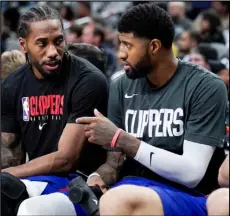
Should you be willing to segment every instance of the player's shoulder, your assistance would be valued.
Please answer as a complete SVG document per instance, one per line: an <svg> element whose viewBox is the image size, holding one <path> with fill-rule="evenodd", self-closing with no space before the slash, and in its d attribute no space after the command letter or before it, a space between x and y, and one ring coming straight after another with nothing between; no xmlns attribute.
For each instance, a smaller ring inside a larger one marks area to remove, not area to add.
<svg viewBox="0 0 230 216"><path fill-rule="evenodd" d="M207 69L202 67L198 65L193 64L189 62L181 61L181 68L183 71L187 79L186 80L193 85L197 86L202 84L202 86L206 86L218 84L216 85L224 85L224 83L219 76L218 76L212 72Z"/></svg>
<svg viewBox="0 0 230 216"><path fill-rule="evenodd" d="M14 86L14 87L20 84L25 77L27 76L30 69L30 66L27 64L25 64L21 66L14 71L10 72L7 76L2 82L2 85L5 86Z"/></svg>
<svg viewBox="0 0 230 216"><path fill-rule="evenodd" d="M208 95L211 95L215 93L215 95L218 91L220 95L222 92L224 96L226 93L226 87L224 82L220 77L208 70L200 66L192 64L188 62L182 62L182 65L185 73L188 73L184 76L186 76L186 80L187 86L191 92L196 92L196 94L204 93Z"/></svg>

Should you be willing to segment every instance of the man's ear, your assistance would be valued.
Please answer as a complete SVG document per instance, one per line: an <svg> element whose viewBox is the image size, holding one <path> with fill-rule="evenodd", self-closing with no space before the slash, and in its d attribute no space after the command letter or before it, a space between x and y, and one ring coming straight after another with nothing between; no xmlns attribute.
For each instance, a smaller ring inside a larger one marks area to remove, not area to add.
<svg viewBox="0 0 230 216"><path fill-rule="evenodd" d="M150 52L153 56L154 55L160 50L162 46L161 41L157 39L153 39L150 43Z"/></svg>
<svg viewBox="0 0 230 216"><path fill-rule="evenodd" d="M27 49L26 40L24 38L20 37L19 39L19 43L20 49L25 55L28 51Z"/></svg>

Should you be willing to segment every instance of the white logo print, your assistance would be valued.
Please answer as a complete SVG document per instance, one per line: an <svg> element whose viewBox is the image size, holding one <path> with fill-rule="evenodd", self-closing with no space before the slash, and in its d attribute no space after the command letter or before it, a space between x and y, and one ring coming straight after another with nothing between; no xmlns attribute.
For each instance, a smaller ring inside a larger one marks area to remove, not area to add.
<svg viewBox="0 0 230 216"><path fill-rule="evenodd" d="M135 96L139 94L128 95L126 92L125 97L126 98L133 98L131 97Z"/></svg>
<svg viewBox="0 0 230 216"><path fill-rule="evenodd" d="M138 138L142 138L147 135L149 138L156 137L175 137L182 136L184 132L184 110L179 107L175 109L164 109L164 108L157 110L158 109L140 110L127 109L125 115L125 128L127 132Z"/></svg>
<svg viewBox="0 0 230 216"><path fill-rule="evenodd" d="M46 123L41 124L40 122L39 126L39 130L42 130L44 126L44 125L48 124Z"/></svg>
<svg viewBox="0 0 230 216"><path fill-rule="evenodd" d="M94 199L91 199L95 202L96 206L98 203L98 201Z"/></svg>

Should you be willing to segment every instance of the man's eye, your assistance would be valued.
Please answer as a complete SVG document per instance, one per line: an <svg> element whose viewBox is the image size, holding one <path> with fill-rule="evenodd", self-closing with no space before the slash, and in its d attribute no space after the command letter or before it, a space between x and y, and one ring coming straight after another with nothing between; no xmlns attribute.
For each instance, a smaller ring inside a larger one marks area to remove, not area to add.
<svg viewBox="0 0 230 216"><path fill-rule="evenodd" d="M57 40L56 43L58 45L59 45L63 42L63 38L61 38Z"/></svg>
<svg viewBox="0 0 230 216"><path fill-rule="evenodd" d="M124 42L124 44L129 50L131 47L132 46L128 43Z"/></svg>
<svg viewBox="0 0 230 216"><path fill-rule="evenodd" d="M39 42L36 44L40 47L45 47L45 43L43 42Z"/></svg>

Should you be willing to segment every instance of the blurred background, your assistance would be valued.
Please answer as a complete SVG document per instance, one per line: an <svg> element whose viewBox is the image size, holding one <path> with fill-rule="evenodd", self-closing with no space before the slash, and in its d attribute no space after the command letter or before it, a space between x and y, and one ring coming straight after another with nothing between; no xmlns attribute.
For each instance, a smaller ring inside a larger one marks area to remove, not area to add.
<svg viewBox="0 0 230 216"><path fill-rule="evenodd" d="M117 21L123 12L134 5L145 3L147 1L125 2L85 2L81 1L65 2L36 2L32 1L10 2L2 1L1 4L2 11L1 16L2 20L1 27L1 53L12 50L19 49L18 42L17 29L20 16L27 9L35 4L47 4L57 9L61 15L63 20L66 36L67 43L87 43L103 49L107 56L106 76L111 79L124 72L117 58L118 42L116 28ZM229 2L225 1L177 2L161 2L150 2L156 4L169 12L174 22L176 33L173 46L174 55L186 61L190 61L206 68L220 76L225 82L228 88L229 78Z"/></svg>

